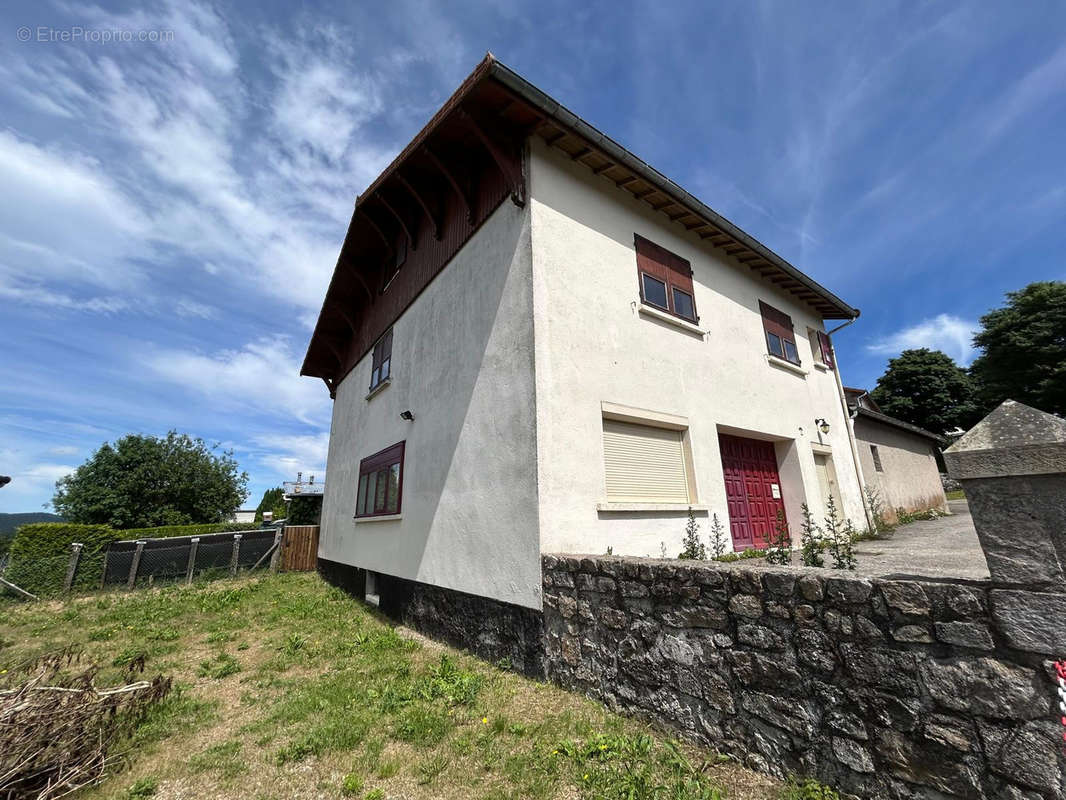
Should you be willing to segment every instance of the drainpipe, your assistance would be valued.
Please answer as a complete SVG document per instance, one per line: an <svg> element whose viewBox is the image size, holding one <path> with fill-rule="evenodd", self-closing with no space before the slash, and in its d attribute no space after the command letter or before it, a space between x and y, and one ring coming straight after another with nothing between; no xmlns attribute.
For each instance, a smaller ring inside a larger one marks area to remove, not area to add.
<svg viewBox="0 0 1066 800"><path fill-rule="evenodd" d="M853 460L854 472L859 484L860 496L869 531L874 531L874 525L872 511L868 504L865 489L866 485L861 465L854 429L854 417L849 410L840 375L840 366L834 351L835 380L844 417ZM830 337L835 333L856 322L857 316L826 333L826 337Z"/></svg>

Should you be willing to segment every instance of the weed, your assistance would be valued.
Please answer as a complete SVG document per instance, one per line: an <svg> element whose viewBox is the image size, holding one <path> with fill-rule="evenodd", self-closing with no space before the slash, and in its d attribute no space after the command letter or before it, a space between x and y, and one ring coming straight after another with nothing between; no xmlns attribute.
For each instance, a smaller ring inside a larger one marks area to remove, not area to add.
<svg viewBox="0 0 1066 800"><path fill-rule="evenodd" d="M241 671L241 665L233 656L225 652L219 652L214 658L202 661L199 667L198 674L199 677L209 677L215 679L222 679Z"/></svg>
<svg viewBox="0 0 1066 800"><path fill-rule="evenodd" d="M749 559L762 558L766 557L767 551L762 549L754 548L748 548L743 550L724 553L713 560L726 563Z"/></svg>
<svg viewBox="0 0 1066 800"><path fill-rule="evenodd" d="M384 800L386 796L384 790L380 788L378 788L365 793L363 800Z"/></svg>
<svg viewBox="0 0 1066 800"><path fill-rule="evenodd" d="M349 773L342 778L341 787L341 793L346 796L354 796L362 792L364 782L362 778L354 773Z"/></svg>
<svg viewBox="0 0 1066 800"><path fill-rule="evenodd" d="M418 746L430 746L438 743L444 739L453 727L453 723L446 714L421 705L408 708L401 716L394 729L393 735L398 740L414 744Z"/></svg>
<svg viewBox="0 0 1066 800"><path fill-rule="evenodd" d="M965 491L960 489L946 492L946 500L962 500L966 498Z"/></svg>
<svg viewBox="0 0 1066 800"><path fill-rule="evenodd" d="M854 570L856 564L852 545L855 532L854 527L850 519L843 523L839 520L835 499L831 494L827 500L826 510L827 514L825 518L827 543L832 559L834 569L843 570Z"/></svg>
<svg viewBox="0 0 1066 800"><path fill-rule="evenodd" d="M142 800L146 798L154 796L158 790L158 780L151 776L147 776L136 781L126 789L125 797L129 800Z"/></svg>
<svg viewBox="0 0 1066 800"><path fill-rule="evenodd" d="M876 539L891 533L894 529L893 525L888 522L884 515L884 504L878 492L868 484L864 488L867 505L871 513L874 530L866 532L868 538Z"/></svg>
<svg viewBox="0 0 1066 800"><path fill-rule="evenodd" d="M387 779L396 775L400 769L400 763L396 760L384 760L377 768L376 774L379 779Z"/></svg>
<svg viewBox="0 0 1066 800"><path fill-rule="evenodd" d="M240 758L241 742L237 740L230 740L209 747L202 752L193 756L188 760L191 771L195 773L208 772L214 772L227 781L247 772L247 768Z"/></svg>
<svg viewBox="0 0 1066 800"><path fill-rule="evenodd" d="M449 766L449 761L441 753L430 757L418 764L417 768L418 780L418 785L428 785L433 783L445 770Z"/></svg>
<svg viewBox="0 0 1066 800"><path fill-rule="evenodd" d="M832 788L824 785L812 778L798 779L793 777L789 779L780 800L840 800L840 795Z"/></svg>
<svg viewBox="0 0 1066 800"><path fill-rule="evenodd" d="M123 649L115 657L112 662L112 665L118 667L128 667L132 664L140 659L146 658L147 654L143 648L135 647L131 646Z"/></svg>
<svg viewBox="0 0 1066 800"><path fill-rule="evenodd" d="M415 692L418 697L425 700L443 699L450 705L472 705L485 680L477 673L459 669L447 654L442 654L439 663L418 684Z"/></svg>

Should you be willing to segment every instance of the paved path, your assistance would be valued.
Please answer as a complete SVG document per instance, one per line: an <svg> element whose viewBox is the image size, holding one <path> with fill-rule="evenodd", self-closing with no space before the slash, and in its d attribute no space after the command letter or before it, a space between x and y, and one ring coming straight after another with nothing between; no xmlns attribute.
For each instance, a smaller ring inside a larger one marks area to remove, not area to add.
<svg viewBox="0 0 1066 800"><path fill-rule="evenodd" d="M914 575L979 579L989 579L989 573L972 521L966 500L948 501L953 515L933 520L915 522L898 528L884 539L865 541L856 544L857 573L873 576L898 575Z"/></svg>

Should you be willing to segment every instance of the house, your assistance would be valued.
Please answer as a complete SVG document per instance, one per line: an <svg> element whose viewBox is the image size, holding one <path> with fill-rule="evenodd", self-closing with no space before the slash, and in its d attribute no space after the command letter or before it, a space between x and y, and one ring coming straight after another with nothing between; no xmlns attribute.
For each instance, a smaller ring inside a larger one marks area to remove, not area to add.
<svg viewBox="0 0 1066 800"><path fill-rule="evenodd" d="M843 387L852 418L855 439L866 484L883 505L885 518L891 522L897 521L899 510L912 513L933 509L947 513L948 509L937 459L939 451L947 442L946 438L883 413L866 389Z"/></svg>
<svg viewBox="0 0 1066 800"><path fill-rule="evenodd" d="M829 496L862 529L866 520L857 462L827 322L848 325L858 311L489 55L406 148L358 199L301 372L324 380L334 401L319 555L325 571L364 570L369 587L417 582L536 609L541 603L541 554L555 552L677 556L690 508L706 535L714 515L722 522L731 548L763 547L782 512L798 540L802 503L821 519Z"/></svg>
<svg viewBox="0 0 1066 800"><path fill-rule="evenodd" d="M229 521L235 523L255 523L256 509L240 509L234 512Z"/></svg>

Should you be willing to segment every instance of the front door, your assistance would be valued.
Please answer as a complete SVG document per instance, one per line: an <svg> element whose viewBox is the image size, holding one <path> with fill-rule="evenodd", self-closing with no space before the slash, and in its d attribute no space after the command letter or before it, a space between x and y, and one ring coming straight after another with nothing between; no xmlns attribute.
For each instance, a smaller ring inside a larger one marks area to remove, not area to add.
<svg viewBox="0 0 1066 800"><path fill-rule="evenodd" d="M719 439L725 482L732 540L736 551L753 547L763 549L769 545L776 527L778 511L784 509L774 445L770 442L720 434Z"/></svg>
<svg viewBox="0 0 1066 800"><path fill-rule="evenodd" d="M817 454L813 456L820 489L823 501L827 501L832 496L838 514L841 513L840 499L837 490L837 480L832 458L825 454Z"/></svg>

